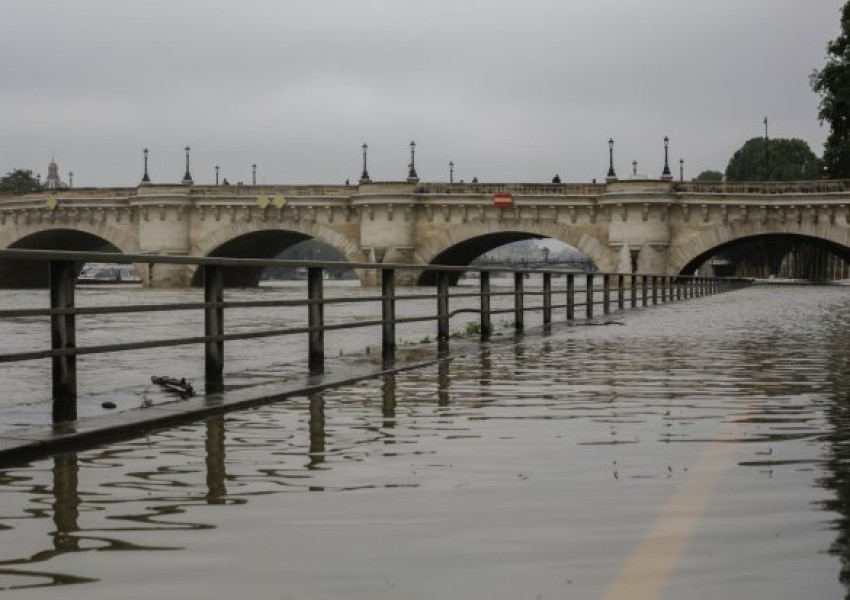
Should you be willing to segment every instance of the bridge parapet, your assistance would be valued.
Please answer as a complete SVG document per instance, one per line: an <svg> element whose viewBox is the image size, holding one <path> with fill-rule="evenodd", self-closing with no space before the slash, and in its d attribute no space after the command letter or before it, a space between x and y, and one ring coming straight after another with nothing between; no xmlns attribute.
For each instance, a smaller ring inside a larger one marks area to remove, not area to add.
<svg viewBox="0 0 850 600"><path fill-rule="evenodd" d="M287 198L292 197L345 197L356 193L358 187L353 185L259 185L196 186L188 187L190 196L206 198L225 197L243 197L254 198L262 195L271 196L280 195Z"/></svg>
<svg viewBox="0 0 850 600"><path fill-rule="evenodd" d="M416 186L416 194L477 195L491 195L495 193L508 193L520 195L539 196L595 196L605 192L606 184L539 184L517 183L421 183Z"/></svg>
<svg viewBox="0 0 850 600"><path fill-rule="evenodd" d="M685 193L714 194L768 194L772 195L793 194L825 194L838 193L850 191L850 182L843 180L820 180L816 181L778 182L678 182L673 184L673 188L676 192Z"/></svg>

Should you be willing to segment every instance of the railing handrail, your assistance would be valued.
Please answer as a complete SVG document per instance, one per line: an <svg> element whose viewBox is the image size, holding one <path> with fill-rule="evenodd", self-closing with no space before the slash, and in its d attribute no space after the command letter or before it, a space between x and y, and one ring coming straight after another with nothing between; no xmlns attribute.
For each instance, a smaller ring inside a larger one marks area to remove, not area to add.
<svg viewBox="0 0 850 600"><path fill-rule="evenodd" d="M502 266L488 266L394 263L385 263L248 258L241 258L161 254L133 253L109 253L89 251L72 251L21 249L0 249L0 260L66 261L71 262L87 262L129 264L150 264L205 265L227 267L271 267L339 269L402 270L427 271L511 273L516 272L540 274L547 271L556 274L584 274L565 268L559 268L555 265L549 269ZM674 276L666 273L654 272L631 273L627 272L607 272L595 271L594 275L621 275ZM697 277L690 275L674 275L682 278Z"/></svg>
<svg viewBox="0 0 850 600"><path fill-rule="evenodd" d="M493 329L491 319L494 314L514 313L513 326L518 331L523 330L525 312L542 311L544 325L552 325L552 310L566 308L566 322L575 320L575 307L584 306L587 319L594 318L595 307L601 305L603 314L608 315L614 302L619 310L625 310L627 288L630 308L638 307L638 289L642 306L652 305L731 290L749 284L747 280L659 274L619 273L576 273L555 268L549 269L301 261L169 255L129 254L44 250L0 249L0 259L43 261L48 264L50 301L49 309L15 308L0 311L0 318L50 316L51 349L0 354L0 364L48 358L52 361L53 413L55 422L76 419L77 380L76 357L84 355L197 344L205 347L205 379L208 392L223 390L224 342L300 334L308 336L308 363L310 371L322 371L324 366L324 335L326 331L363 327L382 327L382 359L394 361L396 346L396 324L436 320L438 349L444 352L448 346L450 318L459 314L478 313L481 339L488 339ZM74 297L79 262L197 265L202 271L204 301L143 305L76 307ZM202 310L204 314L204 335L78 347L76 343L76 316L178 310ZM241 267L295 266L307 268L307 297L300 299L245 301L224 301L224 268ZM282 328L230 333L224 332L224 309L301 305L307 308L306 324ZM323 283L324 269L341 268L375 269L381 273L381 294L354 299L324 298ZM341 323L325 324L323 307L340 302L380 302L380 318ZM396 294L395 279L398 270L434 271L437 291L433 294ZM436 299L436 315L396 316L396 305L404 301ZM466 288L459 294L450 293L449 280L454 273L479 272L479 290L477 294ZM513 273L513 291L491 291L491 273ZM561 274L566 277L565 303L553 303L552 277ZM450 298L470 298L479 297L480 308L449 309ZM542 275L542 290L525 291L523 281L526 274ZM515 303L512 309L491 308L490 298L512 295ZM542 296L542 305L526 307L523 300L529 296ZM584 290L575 288L575 277L584 277ZM616 290L616 300L612 301L611 290ZM582 293L585 301L577 301L577 295ZM602 300L596 297L601 288Z"/></svg>

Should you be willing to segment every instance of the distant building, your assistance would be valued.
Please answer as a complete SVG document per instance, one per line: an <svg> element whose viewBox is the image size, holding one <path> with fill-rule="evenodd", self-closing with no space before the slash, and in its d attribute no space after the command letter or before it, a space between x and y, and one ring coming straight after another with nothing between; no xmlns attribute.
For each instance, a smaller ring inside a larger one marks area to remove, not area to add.
<svg viewBox="0 0 850 600"><path fill-rule="evenodd" d="M70 187L68 184L62 181L59 175L59 171L58 166L54 159L49 163L47 176L43 185L44 189L66 189Z"/></svg>

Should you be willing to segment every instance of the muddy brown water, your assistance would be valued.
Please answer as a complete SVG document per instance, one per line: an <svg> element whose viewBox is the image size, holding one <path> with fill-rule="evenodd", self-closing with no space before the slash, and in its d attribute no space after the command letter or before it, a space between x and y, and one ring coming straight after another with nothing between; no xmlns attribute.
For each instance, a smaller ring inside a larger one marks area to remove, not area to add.
<svg viewBox="0 0 850 600"><path fill-rule="evenodd" d="M549 335L534 331L517 344L498 345L427 368L404 372L127 441L0 471L0 588L21 597L62 598L540 598L847 598L850 431L850 287L756 287L733 293L613 315L608 326L556 326ZM7 399L2 420L39 410L36 366L3 374L26 401ZM125 389L135 386L134 358L118 356L85 391L100 399L110 385ZM284 364L289 356L266 342L233 360L248 369L263 356ZM137 322L111 322L89 336L136 335ZM2 338L21 347L41 343L20 330ZM197 358L150 357L191 371ZM367 343L362 337L335 342L348 353ZM170 327L160 316L144 330ZM120 397L138 400L136 388Z"/></svg>

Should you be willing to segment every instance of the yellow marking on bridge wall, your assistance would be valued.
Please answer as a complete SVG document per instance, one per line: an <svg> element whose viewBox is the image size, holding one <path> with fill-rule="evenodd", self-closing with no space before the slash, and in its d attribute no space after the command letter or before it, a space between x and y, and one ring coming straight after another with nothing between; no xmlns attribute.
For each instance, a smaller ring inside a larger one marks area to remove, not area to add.
<svg viewBox="0 0 850 600"><path fill-rule="evenodd" d="M736 442L747 428L747 423L733 423L726 427L716 441L710 442L700 455L696 464L690 469L687 477L679 486L641 542L629 558L606 592L605 600L655 600L661 597L666 584L703 516L713 493L727 469L732 463L730 459L738 446Z"/></svg>

